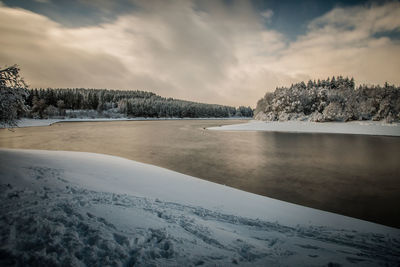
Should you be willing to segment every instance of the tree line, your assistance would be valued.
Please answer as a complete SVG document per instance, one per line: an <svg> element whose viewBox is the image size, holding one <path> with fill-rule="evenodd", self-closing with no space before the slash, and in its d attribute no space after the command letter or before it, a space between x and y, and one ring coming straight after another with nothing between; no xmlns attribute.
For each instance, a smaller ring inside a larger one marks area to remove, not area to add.
<svg viewBox="0 0 400 267"><path fill-rule="evenodd" d="M172 117L181 118L186 117L193 118L212 117L223 118L236 116L245 117L253 117L253 110L249 107L240 106L239 108L228 106L213 104L207 104L162 97L151 92L141 91L108 90L106 89L87 89L79 88L72 89L49 88L45 89L36 89L28 90L25 103L29 108L26 116L40 118L63 116L74 114L74 110L80 111L85 110L97 111L98 115L114 113L117 114L122 114L129 117Z"/></svg>
<svg viewBox="0 0 400 267"><path fill-rule="evenodd" d="M353 78L338 76L323 80L303 82L293 84L289 87L276 88L275 92L267 92L263 98L258 101L255 111L255 118L268 121L304 120L324 122L329 121L375 120L385 120L388 122L400 121L400 88L387 83L383 86L374 86L360 85L357 89Z"/></svg>
<svg viewBox="0 0 400 267"><path fill-rule="evenodd" d="M253 117L253 109L250 107L241 106L237 108L223 105L201 103L162 97L151 92L141 91L138 90L134 91L99 89L70 88L64 89L60 88L34 89L29 89L20 75L20 68L16 65L0 69L0 125L7 126L16 126L18 119L22 117L37 118L46 118L105 117L119 118L124 117L192 118L216 118L239 117Z"/></svg>

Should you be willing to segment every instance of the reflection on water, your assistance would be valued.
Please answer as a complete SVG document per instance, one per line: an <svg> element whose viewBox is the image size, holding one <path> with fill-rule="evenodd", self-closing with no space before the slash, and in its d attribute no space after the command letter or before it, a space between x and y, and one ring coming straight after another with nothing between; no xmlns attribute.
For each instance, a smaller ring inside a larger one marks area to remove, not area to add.
<svg viewBox="0 0 400 267"><path fill-rule="evenodd" d="M352 216L390 225L400 227L400 207L393 203L400 203L400 138L352 135L310 134L262 132L233 132L211 131L203 129L211 126L238 123L240 121L212 120L172 121L91 122L81 123L61 123L48 127L22 128L15 131L0 130L0 146L5 147L61 150L84 151L110 154L156 165L187 174L259 194L299 204Z"/></svg>

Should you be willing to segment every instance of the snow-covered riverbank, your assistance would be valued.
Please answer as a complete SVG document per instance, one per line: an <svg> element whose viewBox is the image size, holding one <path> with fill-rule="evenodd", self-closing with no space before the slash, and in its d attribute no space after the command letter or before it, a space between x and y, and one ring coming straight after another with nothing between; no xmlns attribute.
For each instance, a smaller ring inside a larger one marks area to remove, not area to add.
<svg viewBox="0 0 400 267"><path fill-rule="evenodd" d="M117 157L91 153L73 152L0 149L0 181L1 215L0 219L2 266L18 262L22 264L39 263L50 265L56 264L117 265L127 263L169 265L232 265L237 264L263 266L290 265L319 266L331 264L374 266L380 264L396 265L400 256L400 230L351 218L304 207L256 195L167 170Z"/></svg>
<svg viewBox="0 0 400 267"><path fill-rule="evenodd" d="M323 133L346 134L376 135L393 136L400 136L400 123L392 123L390 124L382 122L366 121L338 122L314 122L292 121L279 122L277 121L269 122L253 120L249 122L241 124L227 125L219 127L211 127L207 129L214 130L237 131L261 131L284 132L309 133Z"/></svg>

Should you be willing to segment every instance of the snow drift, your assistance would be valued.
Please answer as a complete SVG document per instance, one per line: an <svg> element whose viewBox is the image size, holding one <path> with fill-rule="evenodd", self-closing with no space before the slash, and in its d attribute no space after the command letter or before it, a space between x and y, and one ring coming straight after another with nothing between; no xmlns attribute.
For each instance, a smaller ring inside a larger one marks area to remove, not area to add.
<svg viewBox="0 0 400 267"><path fill-rule="evenodd" d="M116 157L90 153L74 152L0 149L0 197L1 201L0 234L0 265L85 265L89 266L108 265L122 266L127 265L173 265L231 265L274 266L278 265L319 266L332 264L372 266L381 265L396 265L400 256L400 230L339 215L292 204L253 194L153 166Z"/></svg>

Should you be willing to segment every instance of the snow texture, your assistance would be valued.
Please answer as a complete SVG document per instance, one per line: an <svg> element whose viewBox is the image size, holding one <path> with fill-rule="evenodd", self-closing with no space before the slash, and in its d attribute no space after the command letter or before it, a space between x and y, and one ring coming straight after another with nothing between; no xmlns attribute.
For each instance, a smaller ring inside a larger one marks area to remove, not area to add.
<svg viewBox="0 0 400 267"><path fill-rule="evenodd" d="M400 230L356 219L292 204L238 190L157 167L132 161L117 157L91 153L74 152L0 149L0 201L1 205L0 228L0 265L43 266L180 266L229 266L233 265L252 266L380 266L398 266L400 257Z"/></svg>
<svg viewBox="0 0 400 267"><path fill-rule="evenodd" d="M344 134L376 135L391 136L400 136L400 123L389 123L370 121L365 121L361 122L357 121L347 122L324 122L288 121L281 122L275 121L268 122L253 120L247 123L230 125L226 125L218 127L210 127L206 129L213 130L236 131L260 131L283 132L310 133L321 133Z"/></svg>

